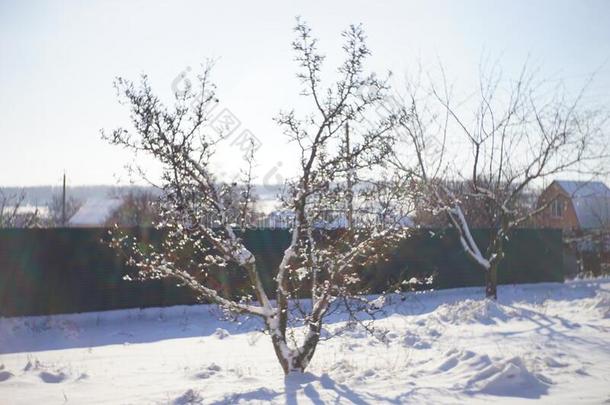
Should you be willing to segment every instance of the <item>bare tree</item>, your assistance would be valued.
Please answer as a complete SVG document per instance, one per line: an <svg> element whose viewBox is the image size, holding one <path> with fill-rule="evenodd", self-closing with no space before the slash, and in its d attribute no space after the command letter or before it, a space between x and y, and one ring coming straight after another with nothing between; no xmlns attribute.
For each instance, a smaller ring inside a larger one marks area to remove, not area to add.
<svg viewBox="0 0 610 405"><path fill-rule="evenodd" d="M218 144L227 138L223 135L213 136L207 130L209 106L217 101L207 67L200 76L197 89L190 86L176 95L175 107L167 109L154 94L145 75L139 87L124 79L116 80L117 89L131 110L132 130L118 129L105 136L111 143L151 155L164 165L161 205L162 218L158 226L166 230L167 235L160 246L143 246L136 240L119 232L114 234L112 244L128 254L130 263L138 267L140 278L172 277L194 291L203 299L217 304L228 311L262 318L284 373L305 370L316 350L325 316L334 302L362 302L361 298L355 297L359 267L381 259L404 234L401 229L374 221L364 220L333 232L316 229L316 223L329 210L349 211L341 197L354 192L356 183L373 176L392 142L393 118L376 117L375 111L389 89L385 82L372 74L365 74L363 63L369 54L362 27L353 25L343 33L345 60L338 70L339 77L331 86L323 87L321 75L324 58L317 50L317 43L306 24L298 20L293 47L299 67L298 77L303 86L303 95L311 101L313 112L301 117L293 110L280 113L276 120L299 149L299 174L288 182L284 206L295 213L290 244L277 268L264 270L275 274L275 289L273 297L265 290L256 258L245 246L236 225L247 226L252 207L251 190L253 155L248 156L239 193L233 193L233 184L225 184L211 173L210 161ZM223 296L207 282L210 269L231 266L246 275L250 282L249 293L240 299ZM225 202L228 195L239 199L238 222ZM345 126L348 121L352 129L349 145L345 143ZM353 197L353 202L367 198L363 195ZM210 215L215 219L211 225L207 220Z"/></svg>
<svg viewBox="0 0 610 405"><path fill-rule="evenodd" d="M0 189L0 228L26 228L35 227L40 225L40 216L37 208L29 209L25 205L26 196L24 191L14 194L10 194Z"/></svg>
<svg viewBox="0 0 610 405"><path fill-rule="evenodd" d="M106 221L107 226L134 227L150 227L160 220L160 212L157 206L158 197L153 192L148 190L132 189L123 195L118 197L122 199L122 203L110 216Z"/></svg>
<svg viewBox="0 0 610 405"><path fill-rule="evenodd" d="M48 214L45 222L47 226L56 227L66 226L67 222L72 217L73 217L82 205L82 201L72 196L70 196L64 201L61 194L53 194L51 201L47 206L48 210Z"/></svg>
<svg viewBox="0 0 610 405"><path fill-rule="evenodd" d="M504 256L506 242L512 229L529 220L547 207L523 204L525 193L543 179L572 172L594 174L604 172L607 155L607 135L604 131L608 116L603 110L589 108L582 102L587 86L573 97L563 87L544 80L537 80L536 75L525 66L516 81L505 81L497 69L481 74L479 87L475 95L465 102L456 102L444 78L439 85L432 83L424 90L415 82L409 85L400 107L402 114L400 129L403 139L414 151L418 165L410 168L399 156L394 163L402 169L419 177L427 190L428 202L434 212L444 212L449 222L456 229L465 252L486 275L486 296L495 299L497 295L497 276L498 266ZM482 214L487 214L490 231L490 244L484 252L472 236L469 228ZM476 201L475 206L484 206L486 213L478 211L466 214L464 207L471 204ZM459 193L447 184L459 181L463 186Z"/></svg>

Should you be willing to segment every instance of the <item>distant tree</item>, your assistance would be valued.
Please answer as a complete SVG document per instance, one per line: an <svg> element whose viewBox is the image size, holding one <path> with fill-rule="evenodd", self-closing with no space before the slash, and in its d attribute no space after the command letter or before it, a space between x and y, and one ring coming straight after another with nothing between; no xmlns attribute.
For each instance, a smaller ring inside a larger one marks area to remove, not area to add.
<svg viewBox="0 0 610 405"><path fill-rule="evenodd" d="M210 106L217 101L207 68L198 78L197 88L187 85L185 90L175 94L175 107L167 108L153 93L145 75L139 86L120 78L115 85L131 111L132 130L118 129L104 136L113 144L154 156L164 167L160 200L161 220L158 225L167 235L160 246L143 245L128 235L116 232L110 244L128 255L128 262L139 268L139 278L172 278L196 292L201 298L216 303L229 312L260 317L271 340L279 362L285 373L305 371L320 340L323 322L332 304L345 303L353 310L371 310L378 305L368 305L363 297L356 296L358 283L357 268L381 260L404 235L403 229L373 220L360 222L357 227L348 222L346 227L335 232L319 232L314 225L328 210L342 210L347 214L352 204L347 204L339 197L359 192L355 186L382 165L392 143L393 117L380 117L375 114L388 91L386 83L373 74L365 73L364 62L369 53L362 27L352 26L343 33L345 58L338 70L338 79L327 88L322 85L321 73L324 60L307 25L299 21L295 29L296 38L292 45L299 68L298 77L303 86L302 93L311 103L313 112L300 116L293 110L281 112L276 120L300 153L294 157L300 167L298 175L287 181L288 192L283 201L284 209L294 212L291 241L276 269L265 269L275 275L273 297L265 290L256 258L246 247L235 224L247 228L252 210L252 168L254 156L252 147L245 163L247 167L238 186L224 183L212 174L210 162L219 143L227 139L227 134L213 135L207 128ZM224 296L210 280L209 273L218 268L232 268L249 278L249 292L239 299ZM345 141L345 126L349 121L354 127L348 148ZM368 197L363 194L353 197L359 204ZM304 296L311 298L307 304L300 300ZM299 333L298 326L303 326L304 334Z"/></svg>
<svg viewBox="0 0 610 405"><path fill-rule="evenodd" d="M161 212L158 206L159 197L150 191L144 190L131 190L119 198L123 200L121 205L110 215L106 222L106 226L135 227L150 227L161 220Z"/></svg>
<svg viewBox="0 0 610 405"><path fill-rule="evenodd" d="M17 194L9 194L1 189L0 190L0 228L27 228L39 226L41 221L38 208L29 209L25 204L26 196L24 190Z"/></svg>
<svg viewBox="0 0 610 405"><path fill-rule="evenodd" d="M252 185L245 185L235 182L222 185L224 189L222 194L223 204L226 209L227 220L234 226L244 228L256 227L257 220L261 218L261 213L257 211L256 206L258 198ZM246 182L250 181L248 175L245 175Z"/></svg>
<svg viewBox="0 0 610 405"><path fill-rule="evenodd" d="M52 195L51 202L47 205L48 213L45 223L45 225L52 227L61 227L66 226L68 222L77 212L82 205L82 201L72 196L66 197L65 206L61 193ZM63 217L65 212L65 218Z"/></svg>

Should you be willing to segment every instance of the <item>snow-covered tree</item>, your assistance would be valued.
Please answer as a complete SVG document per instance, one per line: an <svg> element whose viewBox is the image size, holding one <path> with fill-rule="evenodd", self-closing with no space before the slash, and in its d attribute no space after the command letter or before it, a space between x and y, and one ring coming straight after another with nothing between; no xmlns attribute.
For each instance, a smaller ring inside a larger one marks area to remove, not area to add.
<svg viewBox="0 0 610 405"><path fill-rule="evenodd" d="M375 75L365 73L364 62L369 53L362 28L353 25L343 33L345 59L338 69L338 77L330 86L324 86L321 76L324 59L307 25L298 20L295 30L296 38L292 44L299 67L298 78L303 87L301 94L311 102L311 112L301 115L294 110L281 112L276 120L298 151L299 173L288 181L283 201L284 208L295 212L290 243L276 269L264 269L275 274L273 293L265 290L256 258L244 245L239 228L247 227L252 210L252 178L253 152L246 159L243 179L236 194L234 184L226 184L214 175L210 162L218 147L227 137L208 130L211 106L217 102L208 67L199 77L196 85L189 84L175 95L175 107L167 108L153 92L145 75L139 86L125 79L116 79L117 90L131 110L132 129L119 129L103 135L113 144L153 156L164 166L160 205L162 217L157 226L164 229L166 236L159 246L146 245L119 231L113 233L112 245L127 253L129 263L137 267L141 278L172 278L196 292L204 300L216 303L226 311L262 318L284 373L306 370L319 342L325 315L336 302L361 302L358 269L382 258L404 235L404 230L386 221L382 222L359 208L366 206L369 193L361 192L371 184L382 184L375 181L393 140L394 117L380 117L376 111L388 91L387 83ZM225 296L208 282L211 269L236 268L248 277L250 284L248 293L239 299ZM321 222L330 211L350 219L338 229L322 229ZM239 204L227 206L226 198L240 198Z"/></svg>
<svg viewBox="0 0 610 405"><path fill-rule="evenodd" d="M524 223L549 206L550 202L541 206L523 204L532 187L541 186L541 182L555 176L577 173L583 176L595 176L608 171L607 123L608 117L607 110L586 102L586 85L577 93L571 93L559 83L538 79L535 73L525 66L517 80L505 80L497 68L481 75L477 92L458 103L443 75L440 86L434 82L422 85L417 81L410 82L395 108L401 111L399 130L402 140L413 155L395 154L394 165L413 176L419 177L424 196L422 200L434 213L444 213L452 226L456 229L465 252L486 276L486 297L497 298L497 277L498 267L503 258L510 230ZM470 228L483 214L490 233L490 243L486 249L481 248L471 235ZM485 212L473 210L467 214L466 206L485 207ZM461 184L459 191L450 184Z"/></svg>

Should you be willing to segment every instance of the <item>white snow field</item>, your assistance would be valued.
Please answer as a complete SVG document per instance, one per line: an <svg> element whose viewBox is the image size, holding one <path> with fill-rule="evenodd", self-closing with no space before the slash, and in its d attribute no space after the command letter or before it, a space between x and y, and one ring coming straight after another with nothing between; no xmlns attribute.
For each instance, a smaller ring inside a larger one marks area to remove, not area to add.
<svg viewBox="0 0 610 405"><path fill-rule="evenodd" d="M591 404L610 403L610 278L551 284L500 286L498 303L485 301L481 287L406 294L404 301L393 295L384 315L376 323L376 327L386 331L386 344L369 335L360 326L321 343L306 374L284 378L268 337L257 331L258 323L254 321L232 322L217 320L218 311L211 305L140 309L44 317L0 318L0 404L229 404L238 403L317 404L325 403L358 404L395 403L431 404L448 403L514 403ZM338 315L334 315L324 334L332 333L345 325Z"/></svg>

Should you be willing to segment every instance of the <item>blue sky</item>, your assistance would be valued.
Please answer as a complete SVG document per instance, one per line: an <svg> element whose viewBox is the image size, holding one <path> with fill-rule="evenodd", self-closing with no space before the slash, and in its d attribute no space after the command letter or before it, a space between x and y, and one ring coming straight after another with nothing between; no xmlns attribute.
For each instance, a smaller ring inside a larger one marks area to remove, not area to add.
<svg viewBox="0 0 610 405"><path fill-rule="evenodd" d="M272 120L280 109L301 105L290 44L296 15L303 16L320 39L320 47L328 56L328 69L334 69L340 50L340 31L351 23L363 23L373 55L368 66L380 73L391 69L398 80L421 64L425 69L435 67L440 59L451 81L466 85L475 78L482 58L497 59L508 77L517 71L528 58L550 81L564 78L569 85L579 86L594 70L598 72L588 99L610 105L610 1L360 1L258 2L236 1L0 1L0 185L58 184L65 169L71 184L111 184L128 180L123 167L130 155L100 140L99 129L111 129L126 122L127 111L117 103L112 81L118 75L134 79L142 72L148 73L156 90L166 98L171 94L171 82L188 66L195 68L208 57L217 59L214 75L222 105L227 108L263 143L258 155L260 179L271 171L290 173L295 160L290 158L292 150ZM219 154L218 168L231 174L240 155L229 148ZM154 164L144 164L154 178L156 171Z"/></svg>

